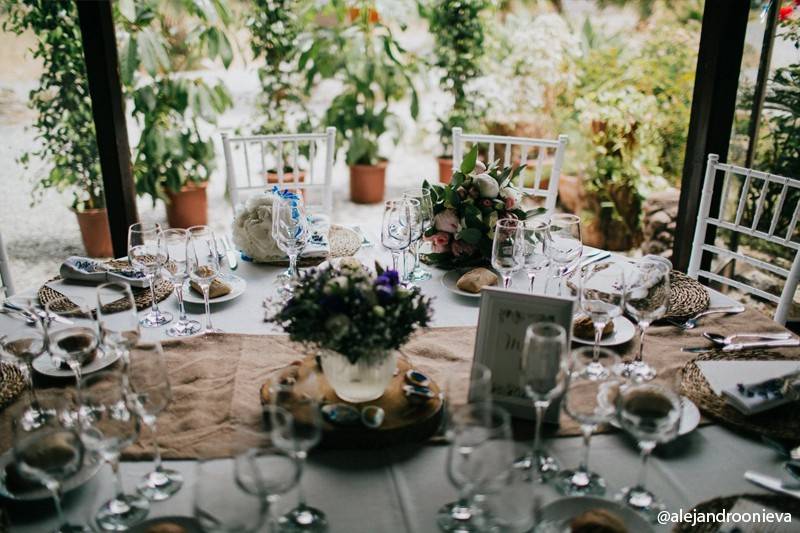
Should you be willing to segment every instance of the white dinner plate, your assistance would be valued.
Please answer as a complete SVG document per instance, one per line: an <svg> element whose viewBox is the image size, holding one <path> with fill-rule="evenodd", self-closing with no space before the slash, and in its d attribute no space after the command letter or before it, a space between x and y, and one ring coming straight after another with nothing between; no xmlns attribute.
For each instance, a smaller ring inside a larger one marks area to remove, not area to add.
<svg viewBox="0 0 800 533"><path fill-rule="evenodd" d="M42 374L53 377L62 378L74 378L75 375L71 369L67 368L62 368L53 361L49 353L45 353L33 361L33 366L36 371ZM94 360L81 368L81 374L84 376L104 369L116 362L119 357L118 351L105 351L102 347L98 347L98 352Z"/></svg>
<svg viewBox="0 0 800 533"><path fill-rule="evenodd" d="M225 295L209 299L210 304L226 302L234 299L243 294L246 289L247 284L244 279L233 274L228 274L224 276L223 281L231 286L231 292ZM184 301L187 303L204 305L204 301L203 297L190 288L189 279L184 284Z"/></svg>
<svg viewBox="0 0 800 533"><path fill-rule="evenodd" d="M623 344L629 341L635 336L636 328L632 322L623 316L613 318L614 325L614 329L612 333L606 337L601 339L599 346L613 346ZM594 345L594 340L580 337L573 334L572 341L582 344L590 345Z"/></svg>
<svg viewBox="0 0 800 533"><path fill-rule="evenodd" d="M691 432L698 427L701 417L700 411L694 402L685 396L681 396L681 403L682 411L678 433L680 437ZM610 424L617 428L621 428L617 419L612 419Z"/></svg>
<svg viewBox="0 0 800 533"><path fill-rule="evenodd" d="M472 293L462 290L457 287L457 282L461 276L473 269L458 269L454 270L451 270L445 273L441 280L442 285L451 292L458 295L473 298L480 298L480 293Z"/></svg>
<svg viewBox="0 0 800 533"><path fill-rule="evenodd" d="M51 499L52 495L50 491L43 487L36 488L24 492L16 493L11 493L6 484L6 468L13 460L13 454L11 449L0 455L0 496L13 500L24 501L30 501L47 499ZM77 474L69 477L63 484L63 492L66 493L81 486L93 478L102 467L104 463L95 459L93 454L86 453L83 466Z"/></svg>
<svg viewBox="0 0 800 533"><path fill-rule="evenodd" d="M534 530L535 533L568 533L570 529L570 521L590 510L601 509L612 513L624 522L627 531L639 533L650 533L654 531L646 519L633 510L617 502L596 497L584 496L580 497L568 497L557 500L541 508L541 520Z"/></svg>

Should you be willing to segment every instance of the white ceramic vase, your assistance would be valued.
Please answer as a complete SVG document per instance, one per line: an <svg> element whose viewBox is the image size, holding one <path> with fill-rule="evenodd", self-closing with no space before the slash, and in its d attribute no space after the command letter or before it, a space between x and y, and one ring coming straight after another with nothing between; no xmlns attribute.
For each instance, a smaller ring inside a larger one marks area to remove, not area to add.
<svg viewBox="0 0 800 533"><path fill-rule="evenodd" d="M322 350L320 357L323 372L328 382L341 400L353 403L360 403L372 401L382 396L393 377L397 361L397 353L393 351L359 360L355 364L351 363L345 355L331 350Z"/></svg>

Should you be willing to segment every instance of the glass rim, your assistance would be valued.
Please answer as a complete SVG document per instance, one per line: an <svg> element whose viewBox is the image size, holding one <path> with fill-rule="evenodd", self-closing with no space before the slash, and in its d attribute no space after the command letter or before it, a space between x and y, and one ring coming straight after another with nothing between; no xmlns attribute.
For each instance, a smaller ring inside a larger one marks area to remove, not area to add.
<svg viewBox="0 0 800 533"><path fill-rule="evenodd" d="M498 227L502 227L510 229L513 228L517 228L522 227L523 221L516 218L503 218L497 220L496 225Z"/></svg>
<svg viewBox="0 0 800 533"><path fill-rule="evenodd" d="M649 383L633 383L621 388L618 397L618 410L623 411L624 398L633 393L643 390L647 390L654 391L666 397L677 406L676 410L678 414L678 419L680 419L682 409L681 402L681 396L670 387L657 383L647 382ZM642 417L626 411L626 415L633 419L640 420Z"/></svg>
<svg viewBox="0 0 800 533"><path fill-rule="evenodd" d="M160 223L156 222L136 222L138 223L131 224L128 229L129 233L132 232L138 233L159 232L163 230Z"/></svg>
<svg viewBox="0 0 800 533"><path fill-rule="evenodd" d="M206 224L207 225L197 225L191 226L185 230L189 236L200 233L207 232L214 233L210 226Z"/></svg>
<svg viewBox="0 0 800 533"><path fill-rule="evenodd" d="M541 337L556 339L561 338L566 339L566 331L564 327L554 322L546 321L542 321L540 322L534 322L527 326L526 331L526 338L529 338L535 335Z"/></svg>
<svg viewBox="0 0 800 533"><path fill-rule="evenodd" d="M550 216L550 220L551 226L554 219L562 221L574 223L576 222L580 223L580 218L578 215L567 213L556 213Z"/></svg>

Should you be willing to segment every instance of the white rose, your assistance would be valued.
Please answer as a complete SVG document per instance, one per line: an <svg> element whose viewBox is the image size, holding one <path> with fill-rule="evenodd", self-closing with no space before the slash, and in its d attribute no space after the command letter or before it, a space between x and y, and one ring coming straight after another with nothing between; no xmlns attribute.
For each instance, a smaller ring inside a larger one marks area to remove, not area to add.
<svg viewBox="0 0 800 533"><path fill-rule="evenodd" d="M485 164L481 161L477 159L473 173L478 174L484 173L485 172L487 168Z"/></svg>
<svg viewBox="0 0 800 533"><path fill-rule="evenodd" d="M248 198L246 202L237 206L233 227L233 241L237 248L256 262L264 262L279 259L285 255L278 247L272 235L272 204L274 198L272 194L258 194Z"/></svg>
<svg viewBox="0 0 800 533"><path fill-rule="evenodd" d="M522 199L522 195L518 190L512 187L507 187L500 191L500 196L505 200L512 199L511 206L506 206L512 208L519 205Z"/></svg>
<svg viewBox="0 0 800 533"><path fill-rule="evenodd" d="M478 175L473 179L473 183L478 187L481 197L491 199L496 198L499 193L499 184L492 176L484 173Z"/></svg>

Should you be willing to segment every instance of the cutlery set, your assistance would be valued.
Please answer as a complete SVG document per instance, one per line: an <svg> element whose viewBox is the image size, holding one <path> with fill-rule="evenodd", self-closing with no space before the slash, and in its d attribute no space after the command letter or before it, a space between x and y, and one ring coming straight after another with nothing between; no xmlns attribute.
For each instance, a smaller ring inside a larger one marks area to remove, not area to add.
<svg viewBox="0 0 800 533"><path fill-rule="evenodd" d="M70 325L74 322L62 316L39 309L31 311L6 300L0 311L10 316L24 320L28 325L33 326L40 320L54 321L60 323Z"/></svg>

